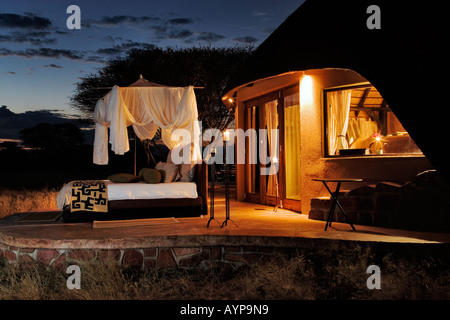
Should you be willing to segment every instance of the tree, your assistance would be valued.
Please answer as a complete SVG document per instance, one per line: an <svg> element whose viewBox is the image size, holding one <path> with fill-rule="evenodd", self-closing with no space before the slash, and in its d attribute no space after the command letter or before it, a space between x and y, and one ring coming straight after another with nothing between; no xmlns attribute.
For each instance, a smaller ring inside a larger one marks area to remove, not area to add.
<svg viewBox="0 0 450 320"><path fill-rule="evenodd" d="M65 150L71 149L75 146L80 145L84 139L83 134L77 126L68 122L67 123L57 124L41 123L31 128L24 129L20 131L21 138L25 146L41 150L54 151L58 151L62 152Z"/></svg>
<svg viewBox="0 0 450 320"><path fill-rule="evenodd" d="M0 151L15 152L21 150L20 146L19 146L18 142L14 141L5 141L1 143L0 144Z"/></svg>
<svg viewBox="0 0 450 320"><path fill-rule="evenodd" d="M223 131L234 118L234 114L222 103L222 97L232 74L240 67L251 53L253 48L221 48L199 47L201 48L177 49L168 48L164 50L159 48L145 49L133 49L127 53L127 57L111 61L96 74L90 74L79 83L75 92L71 99L73 107L91 119L97 100L107 93L112 85L127 86L137 80L140 74L148 81L170 86L183 86L192 85L205 88L196 91L199 118L202 122L202 129L215 128Z"/></svg>

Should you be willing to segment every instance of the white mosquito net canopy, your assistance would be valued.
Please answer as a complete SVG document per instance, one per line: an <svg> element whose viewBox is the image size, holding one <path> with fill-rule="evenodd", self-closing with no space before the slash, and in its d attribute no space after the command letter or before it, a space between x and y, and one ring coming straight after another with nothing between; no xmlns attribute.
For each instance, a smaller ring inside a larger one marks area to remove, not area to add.
<svg viewBox="0 0 450 320"><path fill-rule="evenodd" d="M196 99L193 86L181 87L168 87L149 82L141 77L139 80L127 87L114 86L104 97L97 101L94 112L94 119L96 124L95 131L93 162L97 164L108 164L108 127L109 129L109 142L111 146L111 150L121 155L130 150L129 145L127 127L131 125L137 137L142 140L153 138L158 128L161 128L161 137L165 145L170 149L181 146L190 146L190 156L185 156L188 152L183 153L182 163L196 163L202 158L199 145L200 131Z"/></svg>

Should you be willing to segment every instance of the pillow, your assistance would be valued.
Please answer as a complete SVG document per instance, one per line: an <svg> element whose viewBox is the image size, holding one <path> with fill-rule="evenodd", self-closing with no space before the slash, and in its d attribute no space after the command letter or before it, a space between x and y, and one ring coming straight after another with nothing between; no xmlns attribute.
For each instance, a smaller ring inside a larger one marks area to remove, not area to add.
<svg viewBox="0 0 450 320"><path fill-rule="evenodd" d="M192 182L194 179L195 172L195 168L196 168L194 164L181 164L177 166L179 167L179 169L180 177L181 175L180 181L185 182Z"/></svg>
<svg viewBox="0 0 450 320"><path fill-rule="evenodd" d="M166 162L169 163L174 164L174 163L171 156L174 149L173 149L171 150L170 150L167 156ZM173 181L177 181L179 180L181 176L180 175L180 171L178 170L176 175Z"/></svg>
<svg viewBox="0 0 450 320"><path fill-rule="evenodd" d="M113 174L108 176L107 179L108 179L113 182L118 183L132 183L140 180L142 179L138 176L132 174L124 173L116 173L118 174Z"/></svg>
<svg viewBox="0 0 450 320"><path fill-rule="evenodd" d="M143 178L143 174L148 170L151 170L151 168L142 168L141 170L140 168L139 174L138 172L139 177Z"/></svg>
<svg viewBox="0 0 450 320"><path fill-rule="evenodd" d="M145 168L148 170L144 170L142 177L145 182L151 184L156 184L161 182L162 176L161 172L159 170L155 169Z"/></svg>
<svg viewBox="0 0 450 320"><path fill-rule="evenodd" d="M180 163L182 164L178 164L179 171L174 181L191 182L193 181L195 173L195 165L190 163L186 164L184 163ZM184 156L183 155L184 149L187 146L177 146L168 153L167 159L167 163L173 163L172 156L172 152L174 151L178 152L180 157Z"/></svg>
<svg viewBox="0 0 450 320"><path fill-rule="evenodd" d="M159 170L161 172L162 178L161 182L168 183L175 181L176 178L178 173L178 167L177 165L173 163L163 162L159 162L155 167L155 169Z"/></svg>

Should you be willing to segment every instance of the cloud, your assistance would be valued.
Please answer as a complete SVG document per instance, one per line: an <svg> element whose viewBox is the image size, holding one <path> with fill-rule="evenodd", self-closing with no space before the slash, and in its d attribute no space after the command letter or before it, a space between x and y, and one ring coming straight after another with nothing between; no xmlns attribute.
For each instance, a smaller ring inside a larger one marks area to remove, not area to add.
<svg viewBox="0 0 450 320"><path fill-rule="evenodd" d="M106 63L108 59L104 56L98 55L90 55L85 58L86 63L87 62L102 63Z"/></svg>
<svg viewBox="0 0 450 320"><path fill-rule="evenodd" d="M88 27L92 24L100 26L115 26L126 23L127 24L137 24L151 21L153 22L157 22L161 20L161 19L157 17L143 16L139 17L126 15L117 15L113 16L104 16L99 20L91 20L86 22L86 26Z"/></svg>
<svg viewBox="0 0 450 320"><path fill-rule="evenodd" d="M251 36L243 36L245 37L241 37L233 38L233 41L246 44L250 44L254 43L258 41L259 40Z"/></svg>
<svg viewBox="0 0 450 320"><path fill-rule="evenodd" d="M52 22L48 18L42 17L37 16L30 13L23 15L8 13L0 13L0 28L14 28L31 29L35 29L39 30L46 29L52 26Z"/></svg>
<svg viewBox="0 0 450 320"><path fill-rule="evenodd" d="M167 35L168 27L165 25L152 25L154 26L150 26L150 30L151 28L154 32L155 30L156 37L159 39L163 39L167 37Z"/></svg>
<svg viewBox="0 0 450 320"><path fill-rule="evenodd" d="M155 45L147 43L133 41L131 40L126 40L117 47L122 48L120 49L125 50L133 48L138 48L153 49L156 47Z"/></svg>
<svg viewBox="0 0 450 320"><path fill-rule="evenodd" d="M211 32L198 32L197 35L196 40L199 41L203 41L212 42L219 41L225 39L225 36Z"/></svg>
<svg viewBox="0 0 450 320"><path fill-rule="evenodd" d="M56 38L45 38L52 33L45 31L36 31L34 32L13 32L7 35L0 35L0 42L21 43L25 43L27 42L37 46L53 44L56 44L57 41Z"/></svg>
<svg viewBox="0 0 450 320"><path fill-rule="evenodd" d="M113 43L116 41L121 41L124 39L121 37L113 37L110 35L109 35L105 37L101 40L109 41Z"/></svg>
<svg viewBox="0 0 450 320"><path fill-rule="evenodd" d="M44 65L45 68L49 68L62 69L63 67L59 65L54 64L50 64L48 65Z"/></svg>
<svg viewBox="0 0 450 320"><path fill-rule="evenodd" d="M170 19L168 22L169 24L174 25L184 25L191 24L193 23L193 19L189 18L177 18L173 19Z"/></svg>
<svg viewBox="0 0 450 320"><path fill-rule="evenodd" d="M96 51L97 54L102 55L112 56L122 54L120 53L124 53L122 52L124 51L119 48L115 47L112 47L108 48L101 48L97 50Z"/></svg>
<svg viewBox="0 0 450 320"><path fill-rule="evenodd" d="M265 12L256 10L251 13L255 16L266 16L267 14L267 12Z"/></svg>
<svg viewBox="0 0 450 320"><path fill-rule="evenodd" d="M187 17L177 18L164 18L149 16L140 16L118 15L113 16L104 16L99 20L92 20L85 22L86 26L96 25L106 27L112 27L124 24L131 25L147 30L149 29L154 31L156 39L160 40L165 39L185 39L193 35L193 31L187 29L182 27L193 23L193 19ZM111 48L99 49L98 53L110 55L118 54L120 49L127 49L135 47L142 47L147 48L149 44L126 42ZM114 43L117 41L123 39L110 36L108 36L103 39Z"/></svg>
<svg viewBox="0 0 450 320"><path fill-rule="evenodd" d="M182 30L177 29L173 29L168 32L167 37L170 39L185 39L193 35L193 32L189 30L185 29L180 29Z"/></svg>
<svg viewBox="0 0 450 320"><path fill-rule="evenodd" d="M23 50L19 50L13 51L9 49L4 48L0 48L0 56L19 56L29 58L37 57L50 58L66 58L72 60L83 60L84 56L83 54L76 50L58 49L54 49L45 47L41 48L33 49L35 48L30 48Z"/></svg>
<svg viewBox="0 0 450 320"><path fill-rule="evenodd" d="M95 55L88 56L89 61L105 62L105 56L117 56L125 53L127 50L135 48L154 49L156 46L152 44L140 42L129 40L125 40L125 41L117 45L111 47L105 48L101 48L95 51ZM113 38L109 36L111 39Z"/></svg>
<svg viewBox="0 0 450 320"><path fill-rule="evenodd" d="M99 20L93 20L87 21L88 26L92 24L102 26L116 26L122 24L130 24L157 23L163 25L169 26L171 25L175 26L180 25L185 25L192 24L194 20L191 18L175 18L169 19L157 17L149 16L141 16L119 15L113 16L104 16Z"/></svg>
<svg viewBox="0 0 450 320"><path fill-rule="evenodd" d="M159 40L168 39L187 40L194 35L195 32L185 27L194 23L194 19L189 17L180 17L174 18L147 16L116 15L114 16L104 16L99 20L92 20L85 22L86 26L96 25L98 26L111 27L121 25L130 25L147 30L153 30L154 34L154 39ZM152 45L140 43L128 43L124 42L118 46L115 46L111 48L99 49L98 53L112 55L118 54L120 49L125 49L139 47L147 48L154 46ZM114 43L121 39L112 36L108 36L103 39ZM200 37L207 37L207 35L200 34ZM212 38L210 34L208 41Z"/></svg>
<svg viewBox="0 0 450 320"><path fill-rule="evenodd" d="M94 51L89 51L91 52L85 54L84 60L88 62L102 63L106 63L109 59L113 58L117 58L126 53L128 50L136 48L147 49L153 49L157 47L153 44L138 42L131 40L126 40L118 44L110 47L100 48ZM108 35L104 40L108 40L113 42L117 42L114 40L122 40L121 37L114 38Z"/></svg>
<svg viewBox="0 0 450 320"><path fill-rule="evenodd" d="M102 25L114 25L119 24L132 20L136 19L135 18L127 16L118 16L108 17L106 16L101 19L101 20L97 22L97 24Z"/></svg>

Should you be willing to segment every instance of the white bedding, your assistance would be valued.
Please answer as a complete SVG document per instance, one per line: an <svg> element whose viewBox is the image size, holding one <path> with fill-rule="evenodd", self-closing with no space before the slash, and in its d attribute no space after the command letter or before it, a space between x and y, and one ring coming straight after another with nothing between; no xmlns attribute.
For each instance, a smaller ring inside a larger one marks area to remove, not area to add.
<svg viewBox="0 0 450 320"><path fill-rule="evenodd" d="M192 182L177 182L167 183L149 184L144 182L132 183L114 183L106 179L108 190L108 200L123 200L146 199L168 199L191 198L198 198L196 183ZM64 206L70 204L71 192L71 183L69 182L63 186L57 196L56 200L58 209L63 210Z"/></svg>

